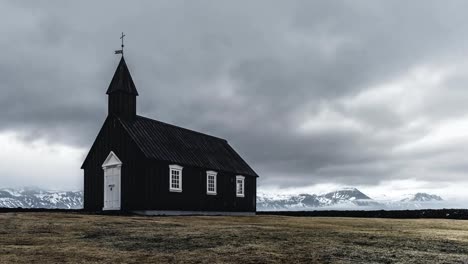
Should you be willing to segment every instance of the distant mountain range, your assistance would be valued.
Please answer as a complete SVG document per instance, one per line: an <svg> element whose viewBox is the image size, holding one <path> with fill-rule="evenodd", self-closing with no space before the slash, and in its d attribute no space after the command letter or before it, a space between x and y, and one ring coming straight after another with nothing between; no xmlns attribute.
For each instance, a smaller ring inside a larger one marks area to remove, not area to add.
<svg viewBox="0 0 468 264"><path fill-rule="evenodd" d="M442 208L445 204L442 204L443 200L440 196L424 193L417 193L412 195L408 195L398 200L375 200L355 188L346 188L320 195L312 194L284 195L277 195L262 193L258 193L257 198L257 210L262 211L293 210L343 210L350 209L354 210L403 209L438 208Z"/></svg>
<svg viewBox="0 0 468 264"><path fill-rule="evenodd" d="M5 188L0 190L0 207L13 208L43 208L74 209L82 208L83 200L83 191L47 191L36 188L23 188L19 189Z"/></svg>
<svg viewBox="0 0 468 264"><path fill-rule="evenodd" d="M346 188L320 195L312 194L285 195L269 194L259 192L257 196L257 210L262 211L306 210L347 210L407 209L416 209L443 208L445 205L443 200L440 196L424 193L417 193L412 195L408 195L398 200L375 200L355 188ZM23 188L17 189L5 188L0 190L0 207L13 208L39 208L78 209L83 207L83 191L49 191L36 188Z"/></svg>

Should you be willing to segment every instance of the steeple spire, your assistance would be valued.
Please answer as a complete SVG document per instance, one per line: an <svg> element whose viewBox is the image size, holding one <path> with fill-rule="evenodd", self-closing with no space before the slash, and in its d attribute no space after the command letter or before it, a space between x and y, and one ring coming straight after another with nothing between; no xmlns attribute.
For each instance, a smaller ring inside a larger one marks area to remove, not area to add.
<svg viewBox="0 0 468 264"><path fill-rule="evenodd" d="M122 56L119 64L115 72L111 82L107 90L106 94L110 94L119 91L130 94L134 94L134 95L138 96L138 93L126 63L124 57Z"/></svg>
<svg viewBox="0 0 468 264"><path fill-rule="evenodd" d="M136 96L139 96L126 63L124 57L122 56L119 64L115 72L111 82L108 88L106 93L108 96L108 114L116 116L123 119L131 119L135 118L136 114Z"/></svg>

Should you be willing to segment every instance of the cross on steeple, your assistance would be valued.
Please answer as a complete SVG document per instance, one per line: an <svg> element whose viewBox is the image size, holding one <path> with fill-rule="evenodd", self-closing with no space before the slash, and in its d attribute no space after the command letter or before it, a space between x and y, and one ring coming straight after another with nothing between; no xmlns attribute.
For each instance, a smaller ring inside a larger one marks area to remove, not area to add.
<svg viewBox="0 0 468 264"><path fill-rule="evenodd" d="M122 47L122 51L123 51L124 45L124 38L125 36L123 32L122 33L120 38L122 42L121 47Z"/></svg>
<svg viewBox="0 0 468 264"><path fill-rule="evenodd" d="M123 54L124 46L124 38L126 35L122 32L120 39L121 39L121 50L117 50L116 49L115 54L122 54L123 57L124 52Z"/></svg>

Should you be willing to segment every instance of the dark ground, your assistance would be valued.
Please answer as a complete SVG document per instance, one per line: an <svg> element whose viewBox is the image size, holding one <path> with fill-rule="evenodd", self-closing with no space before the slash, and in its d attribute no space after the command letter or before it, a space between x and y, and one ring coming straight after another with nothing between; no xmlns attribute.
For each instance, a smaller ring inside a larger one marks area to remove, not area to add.
<svg viewBox="0 0 468 264"><path fill-rule="evenodd" d="M380 218L298 217L265 215L246 217L234 217L218 216L148 217L124 215L100 215L71 212L11 212L0 214L0 263L181 263L440 263L468 263L468 221L445 219L386 219Z"/></svg>

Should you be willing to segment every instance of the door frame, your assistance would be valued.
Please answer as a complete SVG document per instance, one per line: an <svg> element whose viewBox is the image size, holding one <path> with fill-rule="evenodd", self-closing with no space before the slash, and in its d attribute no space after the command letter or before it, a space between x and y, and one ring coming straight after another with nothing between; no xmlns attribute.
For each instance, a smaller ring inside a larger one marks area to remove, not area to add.
<svg viewBox="0 0 468 264"><path fill-rule="evenodd" d="M102 210L120 210L121 208L121 168L123 163L121 161L113 151L111 151L107 157L102 165L104 178L103 181L103 206ZM109 169L115 169L113 168L118 169L118 174L116 181L116 188L118 192L118 206L106 207L106 196L108 191L107 190L108 184L106 180L106 171Z"/></svg>

